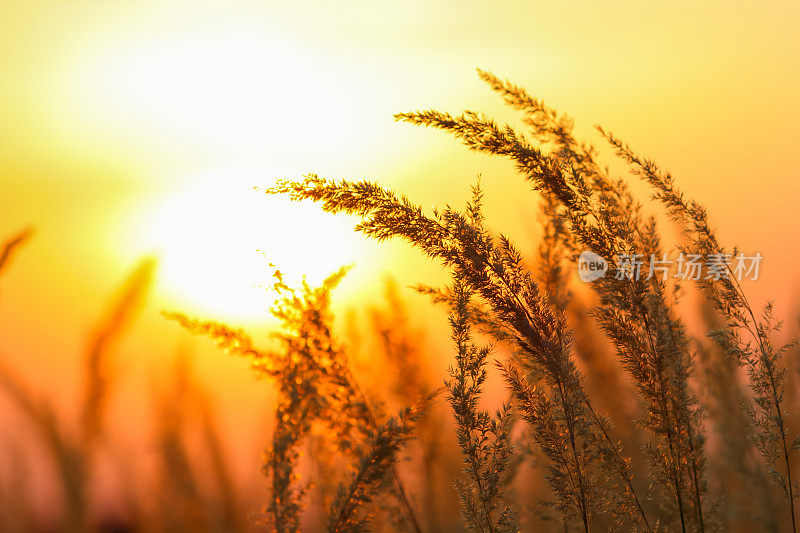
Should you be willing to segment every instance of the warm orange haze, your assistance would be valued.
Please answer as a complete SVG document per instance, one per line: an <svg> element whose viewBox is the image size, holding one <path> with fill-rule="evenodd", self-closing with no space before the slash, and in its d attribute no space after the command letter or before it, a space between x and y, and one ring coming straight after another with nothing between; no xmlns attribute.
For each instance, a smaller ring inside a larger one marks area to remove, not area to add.
<svg viewBox="0 0 800 533"><path fill-rule="evenodd" d="M449 3L103 2L9 0L0 11L0 531L361 531L537 531L541 530L796 531L798 521L800 362L796 346L779 349L800 334L797 146L800 138L799 6L792 2L618 3L565 2ZM647 275L653 254L670 256L670 278L689 255L730 254L725 276L688 281L626 278L616 256L639 253ZM763 310L769 300L782 327L774 330ZM336 284L328 278L346 265L352 267ZM574 138L567 122L545 105L574 119ZM471 191L480 175L481 203Z"/></svg>

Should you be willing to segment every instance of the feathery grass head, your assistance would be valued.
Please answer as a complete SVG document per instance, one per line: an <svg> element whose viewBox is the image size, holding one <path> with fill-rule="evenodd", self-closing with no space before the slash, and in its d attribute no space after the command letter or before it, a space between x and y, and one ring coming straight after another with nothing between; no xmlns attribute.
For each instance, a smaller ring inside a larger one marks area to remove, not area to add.
<svg viewBox="0 0 800 533"><path fill-rule="evenodd" d="M33 228L27 228L9 239L0 246L0 274L6 268L9 263L12 256L20 246L21 246L33 236Z"/></svg>
<svg viewBox="0 0 800 533"><path fill-rule="evenodd" d="M90 341L86 359L83 409L82 414L82 428L84 444L91 446L101 433L107 395L109 387L108 380L107 357L114 341L120 337L124 330L133 320L144 301L156 267L155 261L151 258L144 258L131 273L120 290L116 300L98 325Z"/></svg>
<svg viewBox="0 0 800 533"><path fill-rule="evenodd" d="M394 469L401 447L411 436L430 399L426 399L419 404L404 409L395 417L390 417L385 423L369 429L367 443L349 482L345 482L341 485L329 515L327 530L331 533L336 533L366 531L370 521L370 515L368 507L381 492L392 486Z"/></svg>
<svg viewBox="0 0 800 533"><path fill-rule="evenodd" d="M281 180L266 192L319 203L324 211L358 216L357 231L380 242L397 237L440 264L453 281L443 289L420 284L416 290L449 307L449 327L455 355L443 384L454 425L453 466L462 466L453 486L466 530L485 533L527 531L525 495L537 494L535 516L557 520L565 530L703 531L736 527L796 530L798 428L792 404L789 346L776 343L781 324L769 303L763 311L754 310L727 260L739 250L721 245L705 207L683 194L673 176L600 127L598 131L633 174L653 188L652 197L681 229L680 243L671 244L626 181L603 166L594 147L575 138L572 119L510 82L479 69L478 76L522 117L522 128L500 123L479 111L447 112L428 110L396 114L396 121L443 130L471 150L508 159L541 201L542 240L532 255L509 236L494 232L484 207L480 179L463 209L444 204L427 210L403 194L369 181L328 180L311 173L299 181ZM411 334L396 293L389 293L389 311L370 314L385 367L373 371L395 374L371 387L361 388L364 377L351 362L352 347L339 340L330 295L348 269L341 269L316 288L306 283L291 288L276 269L272 313L280 325L262 348L244 331L221 323L164 313L190 333L207 337L227 352L244 358L275 388L273 431L262 469L270 485L265 506L266 521L275 532L294 532L317 527L331 532L362 531L379 527L415 531L446 529L430 518L418 516L413 492L422 481L398 470L411 438L437 436L435 448L447 424L430 431L424 419L437 395L426 396L437 380L423 360L432 345ZM53 455L68 500L64 528L77 531L89 528L87 483L92 453L102 434L108 391L106 363L111 345L135 311L153 268L144 262L95 332L89 347L80 436L76 442L64 429L53 405L40 400L1 365L0 385L31 419ZM159 444L173 499L165 498L161 519L168 529L238 528L235 499L209 404L197 399L219 501L206 499L184 443L186 379L180 378L161 402ZM698 276L697 283L716 319L708 325L710 342L694 342L677 303L677 283L652 273L652 266L675 245L680 252L723 259L721 276ZM600 255L610 263L607 274L578 290L571 284L574 261L585 250ZM493 411L485 407L489 377L498 372L506 401ZM15 251L30 235L26 230L0 247L0 274ZM530 459L545 488L515 475L518 463ZM624 257L642 256L641 270L652 275L625 275ZM315 488L314 468L324 463L324 489ZM725 495L729 483L740 491L759 491L757 497ZM405 405L392 417L386 403ZM309 461L303 457L308 449L324 457ZM479 347L475 330L492 344ZM446 449L429 456L446 459Z"/></svg>

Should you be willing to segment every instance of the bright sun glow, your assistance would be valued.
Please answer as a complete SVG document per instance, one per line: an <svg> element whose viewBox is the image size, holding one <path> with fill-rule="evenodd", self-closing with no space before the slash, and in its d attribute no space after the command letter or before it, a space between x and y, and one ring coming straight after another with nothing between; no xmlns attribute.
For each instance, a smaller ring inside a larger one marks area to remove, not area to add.
<svg viewBox="0 0 800 533"><path fill-rule="evenodd" d="M73 129L63 132L74 146L132 147L133 152L119 156L137 158L132 165L145 182L162 176L164 184L147 205L134 208L125 231L132 245L124 254L156 251L160 259L159 291L166 305L189 306L195 311L240 318L263 317L272 299L263 287L271 285L272 262L294 282L304 275L315 284L342 265L359 261L352 223L320 213L318 206L291 204L284 198L270 198L252 187L269 187L276 175L297 176L319 164L351 157L350 148L362 134L350 125L354 118L369 113L369 98L356 98L336 80L348 79L348 75L275 30L270 30L220 9L194 14L195 20L125 21L131 28L127 37L118 37L114 31L97 38L106 46L93 45L69 73L63 86L73 105L53 111L65 114L62 123Z"/></svg>
<svg viewBox="0 0 800 533"><path fill-rule="evenodd" d="M242 318L262 318L272 300L268 291L274 270L269 264L275 264L295 284L305 275L310 283L317 283L341 266L357 260L357 239L349 222L321 212L316 205L288 204L287 199L269 197L253 188L240 169L228 169L207 177L199 183L175 192L139 214L137 224L147 221L138 236L139 247L157 251L160 261L159 285L169 304L191 306L195 311Z"/></svg>
<svg viewBox="0 0 800 533"><path fill-rule="evenodd" d="M224 158L224 164L268 159L274 170L309 164L308 153L314 153L328 163L352 156L352 147L364 134L350 125L371 117L374 100L368 87L345 69L333 66L329 59L275 28L268 28L222 10L196 13L191 21L134 22L126 37L111 33L95 38L106 44L100 48L94 43L81 53L59 89L68 92L73 105L52 110L68 128L80 123L84 130L64 132L73 139L79 137L95 146L121 141L124 145L144 148L149 157L166 151L173 159L187 148L196 159ZM256 12L252 19L262 20Z"/></svg>

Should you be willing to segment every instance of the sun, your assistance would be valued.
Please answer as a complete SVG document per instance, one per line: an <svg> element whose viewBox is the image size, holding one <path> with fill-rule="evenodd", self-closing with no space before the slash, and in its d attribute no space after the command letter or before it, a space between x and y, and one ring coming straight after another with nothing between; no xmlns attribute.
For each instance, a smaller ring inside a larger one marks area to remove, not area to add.
<svg viewBox="0 0 800 533"><path fill-rule="evenodd" d="M263 318L274 296L267 293L275 263L289 281L299 282L303 275L315 284L344 264L362 263L358 237L352 233L352 222L324 214L315 205L292 204L285 198L269 197L253 187L270 187L275 176L297 176L309 171L335 168L351 156L352 146L364 146L360 124L369 123L371 97L349 75L293 37L266 23L258 10L253 13L221 9L195 11L190 19L172 17L165 9L122 18L77 48L58 85L69 105L52 109L70 150L102 150L102 160L122 165L152 194L126 210L120 255L130 258L133 253L156 253L159 257L159 292L166 306L178 306L211 316L242 319Z"/></svg>
<svg viewBox="0 0 800 533"><path fill-rule="evenodd" d="M318 283L341 266L359 262L359 246L350 221L324 213L315 205L291 203L285 198L269 196L251 185L258 180L239 168L227 168L205 176L164 195L138 212L135 223L137 248L155 251L160 260L159 287L166 305L187 306L196 312L237 319L255 319L264 317L275 296L269 292L275 268L279 268L290 283L299 283L304 276L312 285Z"/></svg>

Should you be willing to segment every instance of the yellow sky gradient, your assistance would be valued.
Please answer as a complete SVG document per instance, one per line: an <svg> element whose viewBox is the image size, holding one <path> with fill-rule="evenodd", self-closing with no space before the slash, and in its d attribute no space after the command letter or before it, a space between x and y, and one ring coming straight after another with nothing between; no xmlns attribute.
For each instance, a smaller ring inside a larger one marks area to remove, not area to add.
<svg viewBox="0 0 800 533"><path fill-rule="evenodd" d="M433 107L454 112L475 108L508 120L513 117L474 73L478 66L510 79L575 118L578 132L599 144L591 125L600 123L672 172L683 189L706 204L725 241L764 255L762 279L748 286L758 303L772 296L780 313L796 299L800 245L796 230L800 193L797 151L800 136L798 2L617 2L405 2L392 5L370 2L170 1L5 1L0 4L0 231L7 236L30 224L38 231L0 281L0 353L43 389L68 398L78 386L76 362L90 329L112 291L141 254L159 253L162 267L151 303L121 348L120 367L127 372L146 374L184 345L198 351L200 371L228 405L262 394L243 365L228 361L201 342L191 341L157 314L162 309L176 309L257 326L270 297L257 285L269 281L266 263L272 260L290 274L318 279L344 262L357 265L341 292L343 305L377 299L380 280L389 272L403 285L442 280L435 267L403 246L379 246L351 234L352 221L318 214L318 209L266 198L252 187L268 187L277 178L315 172L328 177L369 178L402 190L424 205L463 202L476 175L483 174L489 219L494 227L534 246L536 199L507 163L471 153L444 134L392 122L394 112ZM232 424L254 415L232 409ZM131 402L141 393L131 386L125 393Z"/></svg>

